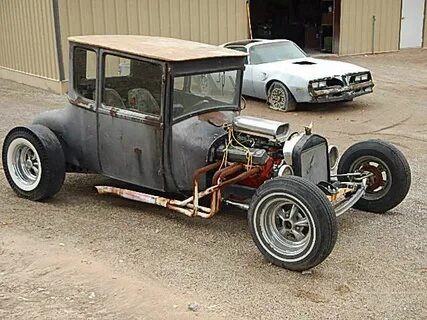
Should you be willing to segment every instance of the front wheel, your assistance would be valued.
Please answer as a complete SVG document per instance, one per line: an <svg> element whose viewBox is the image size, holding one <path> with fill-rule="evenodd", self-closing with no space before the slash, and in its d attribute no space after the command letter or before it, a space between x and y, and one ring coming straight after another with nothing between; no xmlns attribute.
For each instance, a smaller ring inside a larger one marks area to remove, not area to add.
<svg viewBox="0 0 427 320"><path fill-rule="evenodd" d="M269 180L258 189L251 202L248 214L249 227L252 237L258 248L268 261L283 268L296 271L301 271L313 268L329 256L335 244L337 236L336 216L334 210L326 197L316 185L305 179L298 177L287 177Z"/></svg>
<svg viewBox="0 0 427 320"><path fill-rule="evenodd" d="M360 172L369 172L371 175L368 179L365 195L353 206L357 209L370 212L379 213L383 213L395 207L403 201L409 191L411 183L411 173L409 165L404 155L393 145L384 141L378 140L369 140L355 144L345 151L339 162L338 169L338 173L342 174Z"/></svg>
<svg viewBox="0 0 427 320"><path fill-rule="evenodd" d="M271 109L286 112L292 111L296 109L296 102L292 94L289 90L282 82L275 81L268 87L267 94L267 103Z"/></svg>

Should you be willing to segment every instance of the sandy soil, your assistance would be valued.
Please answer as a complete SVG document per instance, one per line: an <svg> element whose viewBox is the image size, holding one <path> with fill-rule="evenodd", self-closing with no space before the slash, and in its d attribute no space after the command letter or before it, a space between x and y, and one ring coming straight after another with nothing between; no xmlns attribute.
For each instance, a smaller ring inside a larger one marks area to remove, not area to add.
<svg viewBox="0 0 427 320"><path fill-rule="evenodd" d="M164 209L107 196L96 195L93 185L109 183L108 179L99 176L69 174L60 194L45 203L36 203L17 198L7 184L4 174L0 173L0 319L193 319L221 318L280 319L285 318L308 319L329 318L338 319L419 319L427 317L427 220L426 180L424 176L427 160L427 50L407 50L394 54L340 58L372 69L377 84L374 94L357 99L353 102L330 105L303 105L298 112L284 114L267 109L263 102L250 100L245 114L290 122L296 131L313 121L315 131L324 135L343 150L354 142L370 138L381 138L393 142L405 153L411 165L413 176L413 186L406 200L388 214L376 215L354 210L338 219L339 235L334 251L326 261L306 275L281 269L265 262L252 241L248 231L245 212L226 210L212 220L190 219ZM0 79L0 140L13 126L29 123L38 112L61 107L65 98ZM196 312L188 309L190 303L196 303Z"/></svg>

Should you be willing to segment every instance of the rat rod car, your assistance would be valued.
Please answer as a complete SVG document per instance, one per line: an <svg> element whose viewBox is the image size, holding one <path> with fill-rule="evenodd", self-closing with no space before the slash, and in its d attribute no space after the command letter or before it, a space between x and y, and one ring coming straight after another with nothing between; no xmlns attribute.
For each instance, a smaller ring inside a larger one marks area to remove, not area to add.
<svg viewBox="0 0 427 320"><path fill-rule="evenodd" d="M128 189L106 186L96 186L100 194L115 194L129 199L162 206L191 217L211 218L218 212L223 203L248 210L249 230L258 248L270 262L291 270L306 270L322 262L332 252L337 236L336 217L352 207L373 212L382 213L398 205L406 197L411 181L410 168L402 153L393 146L380 140L370 140L352 145L338 161L338 150L323 137L313 133L310 126L301 132L291 132L289 124L240 115L242 79L246 54L237 51L183 40L138 36L81 36L69 38L70 52L69 103L64 109L48 111L38 116L32 125L16 127L9 132L4 141L2 160L8 182L19 196L37 201L53 196L60 190L66 172L99 173L130 184ZM136 191L131 184L160 192L162 196Z"/></svg>

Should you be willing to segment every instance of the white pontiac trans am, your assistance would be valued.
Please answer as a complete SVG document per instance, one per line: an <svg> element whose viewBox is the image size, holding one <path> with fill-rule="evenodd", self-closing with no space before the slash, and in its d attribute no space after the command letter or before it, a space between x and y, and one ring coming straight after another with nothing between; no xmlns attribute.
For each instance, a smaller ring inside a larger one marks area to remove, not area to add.
<svg viewBox="0 0 427 320"><path fill-rule="evenodd" d="M248 60L244 74L243 87L243 94L249 96L266 100L271 109L283 111L290 111L295 110L297 103L319 103L343 101L350 101L354 98L362 95L372 93L374 85L371 74L369 70L352 64L336 61L312 58L307 56L304 51L293 42L288 40L259 40L255 39L231 42L221 46L248 53Z"/></svg>

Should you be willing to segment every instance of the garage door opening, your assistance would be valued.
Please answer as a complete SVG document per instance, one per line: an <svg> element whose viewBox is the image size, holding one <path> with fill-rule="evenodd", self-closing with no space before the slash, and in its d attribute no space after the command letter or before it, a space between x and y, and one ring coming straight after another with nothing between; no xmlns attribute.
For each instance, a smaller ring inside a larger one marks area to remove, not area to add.
<svg viewBox="0 0 427 320"><path fill-rule="evenodd" d="M337 52L337 42L334 44L334 36L337 40L337 32L340 30L335 30L334 34L334 19L336 24L337 20L335 16L339 8L337 6L341 1L327 0L250 0L250 9L251 23L253 38L274 39L288 39L295 42L307 52L311 54L321 52L328 53Z"/></svg>

